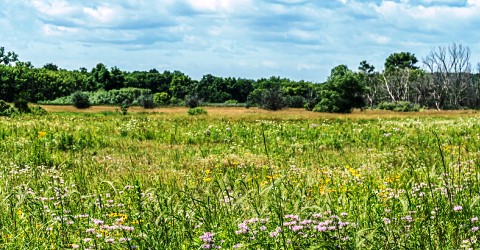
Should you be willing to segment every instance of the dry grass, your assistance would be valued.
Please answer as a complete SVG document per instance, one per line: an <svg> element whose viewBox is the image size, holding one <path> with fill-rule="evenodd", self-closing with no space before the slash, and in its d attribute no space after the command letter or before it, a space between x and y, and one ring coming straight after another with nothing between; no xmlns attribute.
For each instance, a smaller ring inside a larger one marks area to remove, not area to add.
<svg viewBox="0 0 480 250"><path fill-rule="evenodd" d="M257 108L227 107L203 107L207 111L209 116L224 118L239 119L253 118L257 119L282 120L311 119L334 119L338 118L345 119L374 119L378 118L382 119L397 118L439 117L467 117L478 116L480 112L476 110L459 110L449 111L427 110L419 112L398 112L379 110L355 110L350 114L317 113L308 111L304 109L297 109L293 108L277 111L269 111ZM72 106L46 105L39 105L49 112L72 112L95 113L108 111L113 112L118 111L118 107L112 106L94 106L83 110L77 109ZM151 109L146 109L139 107L130 107L127 112L136 113L144 112L151 113L174 115L184 115L188 112L186 107L166 107Z"/></svg>

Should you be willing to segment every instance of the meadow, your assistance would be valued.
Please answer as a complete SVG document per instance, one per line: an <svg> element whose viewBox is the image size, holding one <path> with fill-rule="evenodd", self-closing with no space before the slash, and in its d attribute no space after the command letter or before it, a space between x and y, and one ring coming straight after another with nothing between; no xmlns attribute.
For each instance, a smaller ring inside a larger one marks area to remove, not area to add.
<svg viewBox="0 0 480 250"><path fill-rule="evenodd" d="M0 248L5 249L477 249L480 223L480 161L480 113L474 111L399 113L383 111L357 111L348 115L322 114L293 109L269 112L253 108L207 108L208 115L189 116L184 108L156 109L149 112L133 108L124 116L113 108L92 108L82 113L56 106L44 106L50 113L42 116L24 115L0 118Z"/></svg>

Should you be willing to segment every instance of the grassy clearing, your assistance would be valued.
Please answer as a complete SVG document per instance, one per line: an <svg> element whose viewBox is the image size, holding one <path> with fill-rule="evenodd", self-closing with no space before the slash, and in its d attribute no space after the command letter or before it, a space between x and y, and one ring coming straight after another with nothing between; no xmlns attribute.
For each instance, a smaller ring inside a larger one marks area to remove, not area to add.
<svg viewBox="0 0 480 250"><path fill-rule="evenodd" d="M478 162L480 126L476 112L426 112L411 114L372 111L358 112L339 118L329 114L306 113L294 109L271 113L255 109L207 108L208 115L191 117L183 108L153 110L152 114L131 109L126 116L96 107L95 112L79 113L59 112L40 117L24 116L0 119L0 197L0 243L2 248L15 249L79 248L84 249L195 249L205 248L276 249L280 248L293 249L337 248L344 249L446 249L477 248L480 187ZM60 107L45 107L51 111Z"/></svg>

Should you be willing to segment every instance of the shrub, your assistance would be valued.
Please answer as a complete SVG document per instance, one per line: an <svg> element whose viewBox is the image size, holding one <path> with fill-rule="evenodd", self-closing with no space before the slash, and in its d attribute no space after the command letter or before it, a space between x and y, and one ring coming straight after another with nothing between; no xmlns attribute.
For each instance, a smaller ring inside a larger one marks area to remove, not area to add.
<svg viewBox="0 0 480 250"><path fill-rule="evenodd" d="M20 114L21 113L30 113L31 111L28 105L28 101L22 98L20 98L14 101L14 106Z"/></svg>
<svg viewBox="0 0 480 250"><path fill-rule="evenodd" d="M282 90L278 87L279 88L275 87L267 89L256 89L250 94L248 99L253 103L255 103L261 108L269 110L279 110L284 108L287 106L287 102Z"/></svg>
<svg viewBox="0 0 480 250"><path fill-rule="evenodd" d="M32 107L30 110L31 110L31 114L40 116L48 114L48 112L46 110L41 107L37 105L37 106Z"/></svg>
<svg viewBox="0 0 480 250"><path fill-rule="evenodd" d="M195 94L191 94L193 95L187 95L185 99L185 105L190 108L195 108L201 105L201 99Z"/></svg>
<svg viewBox="0 0 480 250"><path fill-rule="evenodd" d="M2 100L0 100L0 116L11 116L15 111L13 107L9 104L6 102Z"/></svg>
<svg viewBox="0 0 480 250"><path fill-rule="evenodd" d="M238 101L236 100L231 99L226 101L225 100L224 104L229 105L234 104L238 104Z"/></svg>
<svg viewBox="0 0 480 250"><path fill-rule="evenodd" d="M191 108L186 112L190 115L203 115L207 114L207 111L204 109L200 107L195 107L197 108Z"/></svg>
<svg viewBox="0 0 480 250"><path fill-rule="evenodd" d="M305 102L306 102L304 97L297 95L295 96L289 96L285 99L287 99L288 107L293 108L303 108L305 106Z"/></svg>
<svg viewBox="0 0 480 250"><path fill-rule="evenodd" d="M365 90L365 88L356 75L344 65L339 65L333 69L326 83L322 85L319 94L319 102L312 111L324 112L345 113L350 113L355 108L364 108L365 103L362 97Z"/></svg>
<svg viewBox="0 0 480 250"><path fill-rule="evenodd" d="M413 104L409 102L404 101L400 101L398 102L383 102L379 104L378 104L377 108L383 110L388 110L400 112L415 112L419 111L421 107L417 104Z"/></svg>
<svg viewBox="0 0 480 250"><path fill-rule="evenodd" d="M151 95L147 95L139 97L139 101L142 107L146 109L153 109L155 105L154 106L153 96Z"/></svg>
<svg viewBox="0 0 480 250"><path fill-rule="evenodd" d="M160 93L155 93L153 96L153 100L154 104L158 106L167 105L169 104L170 97L168 93L164 92L158 92Z"/></svg>
<svg viewBox="0 0 480 250"><path fill-rule="evenodd" d="M85 109L90 107L91 106L88 94L83 92L78 91L72 94L72 100L74 107L78 108L79 109Z"/></svg>

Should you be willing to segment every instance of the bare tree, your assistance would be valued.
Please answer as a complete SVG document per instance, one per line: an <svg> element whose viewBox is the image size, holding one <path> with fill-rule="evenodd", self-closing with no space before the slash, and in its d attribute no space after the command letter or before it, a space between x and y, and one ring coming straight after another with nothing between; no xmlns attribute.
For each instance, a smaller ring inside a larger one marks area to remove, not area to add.
<svg viewBox="0 0 480 250"><path fill-rule="evenodd" d="M427 68L431 74L432 95L436 109L451 108L459 108L467 104L466 100L468 99L468 90L473 87L472 83L470 57L470 50L468 47L454 43L447 47L441 46L431 51L429 55L423 59L423 63Z"/></svg>

